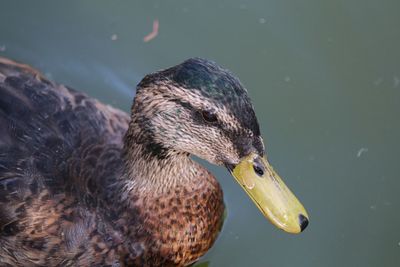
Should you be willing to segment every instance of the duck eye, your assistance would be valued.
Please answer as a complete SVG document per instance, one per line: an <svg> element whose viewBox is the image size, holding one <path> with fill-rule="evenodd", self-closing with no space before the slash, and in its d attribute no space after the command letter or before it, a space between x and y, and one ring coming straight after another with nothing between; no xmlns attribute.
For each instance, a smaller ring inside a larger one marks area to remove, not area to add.
<svg viewBox="0 0 400 267"><path fill-rule="evenodd" d="M205 121L209 123L213 123L217 122L217 118L216 113L214 110L204 110L206 111L202 111L202 116Z"/></svg>

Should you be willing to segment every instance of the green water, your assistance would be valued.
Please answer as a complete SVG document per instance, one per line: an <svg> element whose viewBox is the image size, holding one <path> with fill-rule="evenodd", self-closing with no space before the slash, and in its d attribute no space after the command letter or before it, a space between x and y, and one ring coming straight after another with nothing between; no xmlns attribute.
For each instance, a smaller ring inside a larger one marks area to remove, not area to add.
<svg viewBox="0 0 400 267"><path fill-rule="evenodd" d="M145 73L176 64L189 57L199 56L211 59L232 70L247 87L253 100L272 163L307 208L310 216L310 226L303 234L295 236L284 233L271 226L224 168L207 165L219 179L223 187L228 208L228 215L220 238L202 261L212 266L400 266L400 118L400 0L296 1L279 0L257 1L12 1L4 1L0 1L0 54L34 65L54 80L72 86L104 101L128 111L136 84ZM159 35L150 42L143 42L143 37L150 32L155 19L160 20Z"/></svg>

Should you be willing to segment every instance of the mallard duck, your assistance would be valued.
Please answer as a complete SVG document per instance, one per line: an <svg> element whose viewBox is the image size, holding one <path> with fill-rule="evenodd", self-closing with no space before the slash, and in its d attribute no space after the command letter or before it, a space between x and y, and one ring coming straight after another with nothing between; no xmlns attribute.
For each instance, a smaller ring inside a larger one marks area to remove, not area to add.
<svg viewBox="0 0 400 267"><path fill-rule="evenodd" d="M264 147L258 123L247 92L235 76L212 61L196 58L190 59L176 66L147 75L138 85L130 115L65 86L49 81L38 71L28 66L0 57L0 266L185 266L194 262L212 246L220 230L224 211L223 196L220 186L212 174L189 156L195 155L214 164L226 166L264 214L277 226L287 232L299 233L308 225L308 216L303 207L285 186L264 157Z"/></svg>

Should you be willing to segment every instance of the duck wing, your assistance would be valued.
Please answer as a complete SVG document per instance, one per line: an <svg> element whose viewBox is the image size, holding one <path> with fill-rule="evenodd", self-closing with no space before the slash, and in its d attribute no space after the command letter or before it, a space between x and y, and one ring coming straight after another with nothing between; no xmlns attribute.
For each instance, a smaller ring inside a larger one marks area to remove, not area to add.
<svg viewBox="0 0 400 267"><path fill-rule="evenodd" d="M40 264L49 263L44 260L56 246L60 251L62 241L58 235L61 227L66 227L65 220L72 224L69 237L67 230L64 239L65 250L82 243L79 239L79 233L83 236L89 227L88 222L93 214L86 214L84 205L95 205L102 185L109 183L121 163L122 140L128 126L129 116L125 113L104 104L83 94L65 86L56 84L46 79L37 71L28 66L0 57L0 257L4 263L12 265L17 262L29 265L33 262ZM75 218L64 219L67 213Z"/></svg>

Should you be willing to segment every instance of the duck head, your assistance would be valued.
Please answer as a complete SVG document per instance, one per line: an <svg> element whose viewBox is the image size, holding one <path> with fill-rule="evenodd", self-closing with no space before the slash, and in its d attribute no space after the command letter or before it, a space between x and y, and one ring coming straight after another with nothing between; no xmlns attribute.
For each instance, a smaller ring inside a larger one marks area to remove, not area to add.
<svg viewBox="0 0 400 267"><path fill-rule="evenodd" d="M195 155L214 164L225 166L235 178L265 216L277 227L291 233L298 233L304 230L308 223L308 216L303 206L285 185L265 158L265 150L258 123L254 110L247 92L238 79L229 71L220 67L214 62L198 58L193 58L171 68L159 71L148 75L139 83L131 114L141 114L132 118L142 129L138 137L139 142L145 143L149 153L158 158L168 158L178 153L182 153Z"/></svg>

